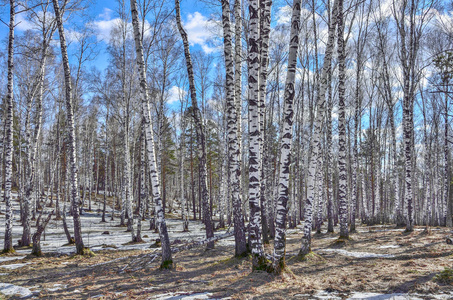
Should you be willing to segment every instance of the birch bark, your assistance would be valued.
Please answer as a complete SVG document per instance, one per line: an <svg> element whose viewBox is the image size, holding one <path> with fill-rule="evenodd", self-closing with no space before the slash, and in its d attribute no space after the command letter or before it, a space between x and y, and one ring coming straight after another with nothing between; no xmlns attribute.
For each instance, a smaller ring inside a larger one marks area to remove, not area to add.
<svg viewBox="0 0 453 300"><path fill-rule="evenodd" d="M242 205L240 189L241 170L240 149L240 144L238 140L238 113L235 98L242 96L236 93L234 82L234 75L231 37L230 16L230 5L228 0L222 0L222 19L224 35L224 48L226 73L227 127L228 156L229 166L230 193L233 206L233 214L235 245L235 256L244 255L247 251L246 247L245 228L244 222L242 216Z"/></svg>
<svg viewBox="0 0 453 300"><path fill-rule="evenodd" d="M210 210L209 206L210 204L209 195L207 185L207 170L206 147L206 141L205 132L203 129L203 122L201 113L197 101L197 97L192 63L189 46L188 37L186 32L182 26L181 22L180 7L179 0L175 0L176 16L177 25L183 41L185 58L189 81L192 106L192 112L195 125L197 140L197 148L199 164L199 173L200 191L202 202L203 214L206 230L206 238L210 240L214 235ZM209 242L206 247L210 249L214 247L214 242Z"/></svg>
<svg viewBox="0 0 453 300"><path fill-rule="evenodd" d="M250 247L253 257L253 268L259 268L264 258L264 254L261 225L262 217L261 213L260 196L261 172L260 170L261 158L260 140L261 136L259 105L260 42L259 37L260 17L259 0L251 0L249 3L249 15L248 50L248 113L249 135L249 191L248 189L250 211L249 234L249 241Z"/></svg>
<svg viewBox="0 0 453 300"><path fill-rule="evenodd" d="M266 92L268 72L269 56L269 42L270 30L271 12L272 0L261 0L259 5L260 5L260 59L259 85L259 100L258 105L260 128L260 152L262 156L260 163L261 180L260 189L260 200L262 220L261 222L263 241L264 244L269 244L268 223L268 218L267 201L270 201L266 198L265 189L264 162L265 120L265 114Z"/></svg>
<svg viewBox="0 0 453 300"><path fill-rule="evenodd" d="M14 38L15 16L15 11L16 5L14 0L10 0L10 10L9 33L8 47L7 76L7 94L5 99L6 103L5 107L6 111L4 125L5 123L4 148L3 154L4 164L4 199L6 208L5 223L4 249L3 250L4 253L15 252L12 240L13 215L11 190L12 180L12 162L13 140L13 115L14 79L13 75L14 67Z"/></svg>
<svg viewBox="0 0 453 300"><path fill-rule="evenodd" d="M297 55L299 43L299 38L301 11L301 0L294 0L291 21L290 42L289 49L287 74L286 78L284 99L283 122L280 134L282 137L280 156L281 165L280 163L279 177L277 207L276 218L276 231L274 245L274 254L273 261L275 273L281 273L285 266L286 238L286 220L288 208L287 206L289 194L289 181L291 158L292 137L293 125L293 105L295 94L295 78L297 63Z"/></svg>
<svg viewBox="0 0 453 300"><path fill-rule="evenodd" d="M146 79L145 61L144 60L142 40L140 34L140 27L136 0L131 0L130 2L136 52L136 58L139 71L141 95L141 110L144 120L146 143L147 148L146 150L148 159L150 176L152 184L152 193L155 204L155 214L157 217L157 225L162 247L162 259L161 268L172 268L173 264L169 238L162 205L162 200L159 187L160 183L159 176L157 169L153 132L149 103L148 87Z"/></svg>
<svg viewBox="0 0 453 300"><path fill-rule="evenodd" d="M67 141L69 158L70 188L74 228L74 237L76 245L77 254L83 254L85 249L82 237L80 216L78 207L79 205L78 180L78 169L75 146L76 144L74 113L72 94L71 76L69 63L64 29L58 0L53 0L54 11L60 38L60 45L63 63L65 82L65 95L67 115Z"/></svg>
<svg viewBox="0 0 453 300"><path fill-rule="evenodd" d="M301 241L301 249L299 255L303 256L307 254L311 251L311 233L312 225L313 207L315 191L315 180L317 168L321 166L321 159L322 159L320 151L321 146L320 139L322 128L322 123L324 118L325 104L325 98L328 80L328 75L332 72L331 63L334 44L337 9L337 4L339 0L335 0L332 9L332 17L330 21L328 35L328 39L325 52L324 63L321 71L320 82L320 87L318 97L317 106L318 110L314 124L314 131L311 140L311 144L312 154L309 160L307 188L307 196L305 206L304 221L304 234Z"/></svg>

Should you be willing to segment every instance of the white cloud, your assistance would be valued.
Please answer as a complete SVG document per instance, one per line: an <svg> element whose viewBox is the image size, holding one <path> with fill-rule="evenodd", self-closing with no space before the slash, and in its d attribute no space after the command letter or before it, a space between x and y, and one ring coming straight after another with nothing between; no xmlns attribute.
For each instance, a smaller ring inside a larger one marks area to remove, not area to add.
<svg viewBox="0 0 453 300"><path fill-rule="evenodd" d="M103 13L99 14L96 21L94 21L88 25L94 30L96 36L98 41L103 41L110 44L112 30L119 27L122 23L124 21L117 17L112 19L112 15L114 11L108 8L104 8ZM128 34L127 38L133 38L132 31L132 23L128 21L127 25ZM151 26L150 26L149 22L145 20L145 37L149 35Z"/></svg>
<svg viewBox="0 0 453 300"><path fill-rule="evenodd" d="M108 8L104 7L103 11L98 17L104 20L110 20L113 12L114 11Z"/></svg>
<svg viewBox="0 0 453 300"><path fill-rule="evenodd" d="M173 86L169 89L168 94L168 104L171 104L179 101L181 97L186 97L184 96L188 93L187 92L179 87L175 86Z"/></svg>
<svg viewBox="0 0 453 300"><path fill-rule="evenodd" d="M197 11L192 14L188 14L187 21L183 25L188 35L190 45L200 45L204 52L208 54L217 51L216 47L210 46L210 42L216 37L216 33L219 29L217 25L214 21L210 20Z"/></svg>
<svg viewBox="0 0 453 300"><path fill-rule="evenodd" d="M119 25L121 21L118 17L114 19L108 19L93 21L90 25L94 30L98 41L102 41L109 42L109 41L111 37L111 32L115 27ZM99 15L102 16L103 14Z"/></svg>
<svg viewBox="0 0 453 300"><path fill-rule="evenodd" d="M70 29L66 29L65 32L66 38L71 42L78 42L83 37L83 33L73 30Z"/></svg>
<svg viewBox="0 0 453 300"><path fill-rule="evenodd" d="M24 14L22 13L23 14L18 14L16 18L16 26L17 30L22 31L24 31L32 29L35 27L33 23L24 18Z"/></svg>
<svg viewBox="0 0 453 300"><path fill-rule="evenodd" d="M291 19L292 9L289 5L285 5L287 6L280 7L277 12L276 14L277 24L290 24Z"/></svg>

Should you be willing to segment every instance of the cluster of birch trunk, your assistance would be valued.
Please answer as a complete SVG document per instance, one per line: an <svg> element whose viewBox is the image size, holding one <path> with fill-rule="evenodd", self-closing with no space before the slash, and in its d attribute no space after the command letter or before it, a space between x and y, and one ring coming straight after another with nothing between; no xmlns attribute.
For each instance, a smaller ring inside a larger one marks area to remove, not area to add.
<svg viewBox="0 0 453 300"><path fill-rule="evenodd" d="M453 70L453 21L442 17L442 2L420 0L308 1L294 0L291 6L275 7L271 0L214 1L220 32L217 57L193 49L183 21L180 1L146 0L116 1L117 22L102 54L95 48L96 38L88 27L73 35L65 26L73 14L87 9L83 2L63 0L18 2L10 0L9 36L5 56L1 114L3 199L0 210L6 214L4 252L13 252L12 228L14 219L19 217L24 230L18 246L33 246L33 253L40 255L40 237L51 217L61 220L69 243L74 243L79 254L85 253L80 215L97 207L101 221L116 220L130 231L132 242L142 242L143 221L148 220L147 230L157 230L162 247L162 267L173 267L166 213L180 219L184 231L191 230L190 219L202 221L206 229L207 249L213 248L216 228L234 227L235 256L252 254L254 268L280 273L285 268L286 228L299 228L302 234L300 256L311 252L312 231L338 231L341 239L348 239L358 224L396 224L412 231L415 225L452 226L450 151L452 141L450 128ZM25 15L35 26L15 38L16 14ZM109 58L105 70L86 67L98 54ZM13 216L13 193L18 193L20 216ZM72 233L68 228L66 217L71 216L74 223ZM272 253L266 253L264 244L274 243ZM67 34L74 45L68 46Z"/></svg>

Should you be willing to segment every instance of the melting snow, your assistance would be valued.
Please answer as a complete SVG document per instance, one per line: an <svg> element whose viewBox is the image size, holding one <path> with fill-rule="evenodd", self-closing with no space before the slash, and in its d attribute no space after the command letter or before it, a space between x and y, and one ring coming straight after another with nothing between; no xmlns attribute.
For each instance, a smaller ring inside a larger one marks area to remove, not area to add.
<svg viewBox="0 0 453 300"><path fill-rule="evenodd" d="M393 248L398 248L401 246L395 245L385 245L378 247L382 249Z"/></svg>
<svg viewBox="0 0 453 300"><path fill-rule="evenodd" d="M17 269L25 266L26 265L31 264L29 263L20 263L16 264L2 265L1 264L0 268L3 268L11 270Z"/></svg>
<svg viewBox="0 0 453 300"><path fill-rule="evenodd" d="M111 207L107 207L107 222L101 223L101 216L102 202L93 201L92 206L93 212L84 211L80 217L82 225L82 235L85 245L94 251L109 250L130 250L134 249L143 250L148 250L160 236L153 230L149 230L149 221L143 222L142 234L146 243L140 244L127 244L131 239L131 233L125 232L126 228L118 226L119 222L118 216L120 212L115 210L116 219L112 222L110 218ZM58 221L51 219L42 238L42 251L48 253L54 253L66 255L75 253L75 249L74 245L67 245L67 240L62 225L62 221ZM166 219L167 226L171 242L178 240L189 243L205 239L205 234L204 225L199 221L189 221L189 232L183 232L182 221L178 219ZM15 226L13 226L13 240L21 239L22 231L22 227L18 221L19 203L17 200L17 194L14 194L13 209L15 212L14 216ZM223 241L218 241L219 245L226 246L234 245L234 237ZM73 224L72 217L67 215L67 222L69 231L73 233ZM16 251L21 255L26 255L30 254L31 249L21 249ZM23 257L18 256L16 257L0 258L0 262L15 259L22 259ZM0 224L4 223L5 216L0 214ZM0 238L0 248L3 247L3 240ZM217 234L223 234L226 230L220 230ZM137 220L135 220L134 224L135 230ZM3 228L0 226L0 235ZM107 232L110 234L103 234Z"/></svg>
<svg viewBox="0 0 453 300"><path fill-rule="evenodd" d="M390 258L394 257L394 255L388 254L379 254L363 252L351 252L346 250L340 249L320 249L321 251L330 252L334 252L338 253L342 255L358 258Z"/></svg>
<svg viewBox="0 0 453 300"><path fill-rule="evenodd" d="M436 299L443 300L452 299L453 293L449 294L439 294L435 295L431 294L430 295L412 294L405 294L401 293L387 294L374 293L364 292L354 292L350 295L346 296L335 291L334 292L322 291L317 291L317 293L313 295L307 294L295 294L294 297L303 297L309 299L322 299L337 300L341 299L354 300L424 300L427 296L431 299Z"/></svg>
<svg viewBox="0 0 453 300"><path fill-rule="evenodd" d="M0 263L3 262L14 260L20 260L25 258L27 256L6 256L4 257L0 257Z"/></svg>
<svg viewBox="0 0 453 300"><path fill-rule="evenodd" d="M190 294L194 292L176 292L174 293L169 293L152 296L150 299L174 300L186 300L207 299L214 299L209 297L213 294L207 292L203 293L198 293Z"/></svg>
<svg viewBox="0 0 453 300"><path fill-rule="evenodd" d="M318 299L338 300L341 300L342 298L336 295L338 293L334 292L330 293L331 292L323 291L319 291L313 296L316 297Z"/></svg>
<svg viewBox="0 0 453 300"><path fill-rule="evenodd" d="M351 300L357 300L361 299L374 300L423 300L423 298L419 298L414 295L405 294L399 293L390 294L368 293L354 293L348 298L346 299Z"/></svg>
<svg viewBox="0 0 453 300"><path fill-rule="evenodd" d="M30 290L30 289L22 287L7 283L0 283L0 293L1 293L7 296L20 295L22 298L32 296L33 294Z"/></svg>
<svg viewBox="0 0 453 300"><path fill-rule="evenodd" d="M46 290L53 292L59 290L60 290L67 287L67 285L59 284L54 284L54 287L53 288L49 288Z"/></svg>

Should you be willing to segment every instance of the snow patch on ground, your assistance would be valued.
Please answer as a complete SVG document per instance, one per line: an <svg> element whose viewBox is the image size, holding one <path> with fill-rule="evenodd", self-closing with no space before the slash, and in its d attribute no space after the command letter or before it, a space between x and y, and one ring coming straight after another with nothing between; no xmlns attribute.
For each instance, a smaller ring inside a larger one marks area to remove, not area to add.
<svg viewBox="0 0 453 300"><path fill-rule="evenodd" d="M396 293L392 294L385 294L366 292L354 292L348 296L341 294L341 296L338 292L318 291L315 295L305 294L295 294L294 297L303 297L308 299L325 300L323 299L336 300L344 299L351 300L422 300L427 298L425 297L429 297L429 299L437 299L442 300L453 299L453 293L449 294L439 294L435 295L433 294L429 295L411 294Z"/></svg>
<svg viewBox="0 0 453 300"><path fill-rule="evenodd" d="M3 257L0 257L0 263L3 262L15 260L20 260L25 258L27 256L7 256Z"/></svg>
<svg viewBox="0 0 453 300"><path fill-rule="evenodd" d="M329 252L335 252L345 256L353 257L358 258L391 258L396 256L389 254L379 254L364 252L353 252L342 249L320 249L320 251Z"/></svg>
<svg viewBox="0 0 453 300"><path fill-rule="evenodd" d="M0 283L0 293L5 295L8 296L19 295L23 298L32 296L33 294L30 290L30 289L22 287L7 283Z"/></svg>
<svg viewBox="0 0 453 300"><path fill-rule="evenodd" d="M341 300L342 298L338 296L336 292L319 291L313 296L316 297L318 299L335 300Z"/></svg>
<svg viewBox="0 0 453 300"><path fill-rule="evenodd" d="M378 247L382 249L396 248L400 248L400 246L398 245L385 245Z"/></svg>
<svg viewBox="0 0 453 300"><path fill-rule="evenodd" d="M111 221L111 207L107 206L107 218L105 223L101 222L102 203L101 199L103 195L97 195L97 201L92 202L92 212L86 211L80 216L82 225L82 236L85 246L95 251L110 250L149 250L154 243L159 238L159 234L153 230L149 230L149 220L143 222L142 232L142 236L145 242L141 244L127 244L132 240L132 236L130 232L126 232L126 228L118 226L120 222L120 211L115 210L115 220ZM45 253L52 253L62 255L69 255L74 254L76 250L74 245L67 245L68 242L64 232L61 220L56 220L52 218L43 234L41 242L42 251ZM200 241L205 239L205 232L204 225L199 220L195 221L189 220L189 232L183 232L183 222L179 219L166 219L167 226L171 243L179 241L173 245L190 243ZM14 213L13 240L21 239L23 228L19 222L20 210L17 193L13 193L13 211ZM217 242L219 246L234 246L234 237ZM73 233L73 221L71 216L67 214L67 222L69 231ZM21 249L15 251L20 255L30 255L31 249ZM5 216L0 214L0 224L4 224ZM134 217L134 229L136 230L138 218ZM218 230L215 234L224 234L226 230ZM4 232L4 227L0 227L0 237ZM50 208L46 208L44 214L50 213ZM0 248L3 248L3 239L0 239ZM13 259L22 259L19 256ZM34 227L31 232L34 233L35 229Z"/></svg>
<svg viewBox="0 0 453 300"><path fill-rule="evenodd" d="M29 263L19 263L17 264L1 265L0 268L4 268L10 270L12 270L20 268L25 266L26 265L31 264Z"/></svg>
<svg viewBox="0 0 453 300"><path fill-rule="evenodd" d="M390 294L368 293L354 293L346 300L357 300L361 299L374 300L423 300L423 298L416 297L418 296L414 294L406 294L398 293Z"/></svg>
<svg viewBox="0 0 453 300"><path fill-rule="evenodd" d="M55 287L46 289L51 292L57 291L63 289L67 287L67 285L59 284L54 284L54 286Z"/></svg>
<svg viewBox="0 0 453 300"><path fill-rule="evenodd" d="M205 299L209 299L214 300L214 298L209 297L213 294L207 292L203 293L183 292L176 292L172 293L167 293L153 296L148 299L152 299L173 300L192 300Z"/></svg>

